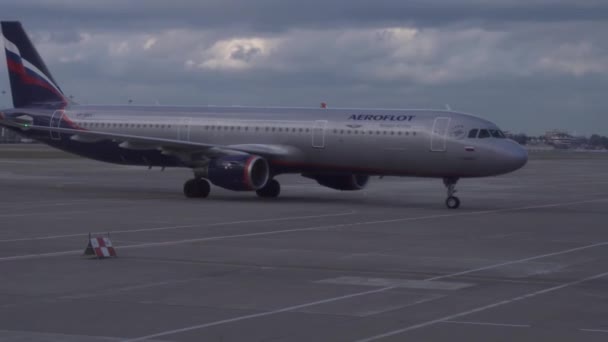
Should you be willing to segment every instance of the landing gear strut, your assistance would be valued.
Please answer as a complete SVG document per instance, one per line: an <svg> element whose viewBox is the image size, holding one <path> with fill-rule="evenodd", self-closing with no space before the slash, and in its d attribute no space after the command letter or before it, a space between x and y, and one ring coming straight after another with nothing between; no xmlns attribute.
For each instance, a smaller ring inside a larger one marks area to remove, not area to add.
<svg viewBox="0 0 608 342"><path fill-rule="evenodd" d="M204 179L200 178L195 178L189 180L185 182L183 189L184 195L188 198L206 198L210 191L210 185L208 181Z"/></svg>
<svg viewBox="0 0 608 342"><path fill-rule="evenodd" d="M256 189L256 193L259 197L264 198L275 198L279 196L280 192L280 183L274 179L270 179L265 186L257 190Z"/></svg>
<svg viewBox="0 0 608 342"><path fill-rule="evenodd" d="M458 197L454 196L456 192L455 186L458 180L458 178L444 178L443 181L447 189L447 196L448 196L445 202L446 206L450 209L455 209L459 208L460 204L460 201Z"/></svg>

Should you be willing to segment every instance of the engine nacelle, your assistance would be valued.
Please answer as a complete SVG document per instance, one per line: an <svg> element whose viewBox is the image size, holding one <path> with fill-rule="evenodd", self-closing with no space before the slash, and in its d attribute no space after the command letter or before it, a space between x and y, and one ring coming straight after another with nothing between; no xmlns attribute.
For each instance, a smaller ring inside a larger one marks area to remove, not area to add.
<svg viewBox="0 0 608 342"><path fill-rule="evenodd" d="M313 175L305 174L304 177L315 179L320 185L334 189L339 190L347 191L360 190L364 188L367 184L369 180L369 176L365 175L357 175L353 174L345 175Z"/></svg>
<svg viewBox="0 0 608 342"><path fill-rule="evenodd" d="M259 189L265 186L270 176L269 167L267 161L261 157L249 155L233 155L212 159L207 167L203 176L215 185L227 189L237 191L250 191Z"/></svg>

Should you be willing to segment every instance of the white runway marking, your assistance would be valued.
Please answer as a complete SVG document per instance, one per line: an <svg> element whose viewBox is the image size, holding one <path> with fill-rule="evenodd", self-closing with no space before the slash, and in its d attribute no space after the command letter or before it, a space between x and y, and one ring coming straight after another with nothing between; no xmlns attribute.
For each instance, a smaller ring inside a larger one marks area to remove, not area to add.
<svg viewBox="0 0 608 342"><path fill-rule="evenodd" d="M597 243L561 251L554 252L535 256L516 260L491 265L463 271L450 274L432 277L424 280L431 281L454 277L471 273L500 267L534 260L547 257L565 254L587 249L608 245L608 242L600 242L602 243Z"/></svg>
<svg viewBox="0 0 608 342"><path fill-rule="evenodd" d="M147 283L138 285L127 286L125 287L112 289L95 293L78 294L62 296L56 299L80 299L89 298L120 293L135 290L151 288L155 287L159 287L167 285L172 285L189 282L198 279L185 279L181 280L174 280L151 283Z"/></svg>
<svg viewBox="0 0 608 342"><path fill-rule="evenodd" d="M81 248L83 249L64 251L54 252L34 254L22 255L2 257L0 257L0 261L8 261L21 260L39 258L50 257L54 257L66 255L71 255L84 252L84 248Z"/></svg>
<svg viewBox="0 0 608 342"><path fill-rule="evenodd" d="M364 286L381 287L394 287L415 289L438 290L454 291L475 285L470 283L454 282L429 281L413 279L364 277L354 276L339 276L341 277L319 280L314 283Z"/></svg>
<svg viewBox="0 0 608 342"><path fill-rule="evenodd" d="M460 321L455 321L449 320L451 321L442 321L441 323L459 324L470 325L477 325L490 326L509 327L524 328L528 328L532 326L528 325L518 324L496 323L484 322Z"/></svg>
<svg viewBox="0 0 608 342"><path fill-rule="evenodd" d="M39 165L41 164L37 161L27 161L9 160L0 160L0 163L9 164L16 164L35 165Z"/></svg>
<svg viewBox="0 0 608 342"><path fill-rule="evenodd" d="M107 234L125 234L141 232L145 232L169 230L203 227L208 227L234 225L240 224L251 223L271 222L293 220L313 219L318 218L335 217L351 215L355 214L357 212L352 210L351 211L339 213L303 216L284 217L265 219L242 220L238 221L221 222L208 224L196 224L147 228L124 230L116 230L104 232L93 232L92 235ZM88 236L88 233L78 233L74 234L68 234L44 236L38 237L22 238L8 239L0 240L0 243L27 241L44 240Z"/></svg>
<svg viewBox="0 0 608 342"><path fill-rule="evenodd" d="M399 222L417 221L441 218L480 215L505 212L521 211L544 208L557 207L606 201L608 198L571 202L558 203L541 205L480 211L450 214L443 214L382 220L357 222L331 225L299 228L251 233L217 236L158 242L120 246L116 247L123 249L165 246L221 240L240 238L275 235L298 232L314 231L349 227ZM10 261L63 255L75 253L73 251L56 252L13 256L5 257L0 257L0 262L5 261Z"/></svg>
<svg viewBox="0 0 608 342"><path fill-rule="evenodd" d="M166 331L153 334L132 339L125 340L125 342L130 342L141 341L189 331L236 322L249 319L273 315L285 312L292 311L313 306L356 297L387 291L393 289L393 287L388 287L375 290L360 292L342 296L325 299L308 303L291 306L276 310L241 316L223 320L196 325L173 330Z"/></svg>
<svg viewBox="0 0 608 342"><path fill-rule="evenodd" d="M104 208L102 209L80 210L70 211L64 212L60 211L38 212L31 213L15 214L0 214L0 217L4 218L19 217L43 216L52 215L50 216L57 215L65 215L78 214L109 211L115 210L115 208Z"/></svg>
<svg viewBox="0 0 608 342"><path fill-rule="evenodd" d="M113 342L122 340L121 338L104 336L84 335L68 334L44 332L25 331L15 330L0 330L0 341L60 341L73 342L78 341L101 342Z"/></svg>
<svg viewBox="0 0 608 342"><path fill-rule="evenodd" d="M358 342L367 342L374 341L401 334L410 331L430 326L438 323L442 323L446 321L452 321L465 316L501 306L545 294L593 280L608 276L608 272L599 274L556 286L533 292L497 302L465 311L440 318L413 325L399 329L362 339L355 341Z"/></svg>
<svg viewBox="0 0 608 342"><path fill-rule="evenodd" d="M587 332L602 333L608 333L608 329L578 329L581 331Z"/></svg>

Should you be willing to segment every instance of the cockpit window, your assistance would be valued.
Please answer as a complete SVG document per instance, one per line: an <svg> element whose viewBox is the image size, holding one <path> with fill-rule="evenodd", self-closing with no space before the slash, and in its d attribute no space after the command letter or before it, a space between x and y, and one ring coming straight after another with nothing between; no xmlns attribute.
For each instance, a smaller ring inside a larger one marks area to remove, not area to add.
<svg viewBox="0 0 608 342"><path fill-rule="evenodd" d="M477 134L479 130L477 129L471 129L468 135L468 138L476 138L477 136Z"/></svg>
<svg viewBox="0 0 608 342"><path fill-rule="evenodd" d="M503 132L499 130L498 130L493 129L489 130L492 136L496 138L505 138L505 137Z"/></svg>
<svg viewBox="0 0 608 342"><path fill-rule="evenodd" d="M478 138L489 138L491 136L489 131L486 129L482 129L479 131L479 135Z"/></svg>

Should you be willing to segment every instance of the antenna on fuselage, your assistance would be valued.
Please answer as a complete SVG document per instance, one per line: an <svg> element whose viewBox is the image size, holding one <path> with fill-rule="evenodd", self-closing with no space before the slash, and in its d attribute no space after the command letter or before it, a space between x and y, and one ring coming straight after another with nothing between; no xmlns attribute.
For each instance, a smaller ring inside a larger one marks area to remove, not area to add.
<svg viewBox="0 0 608 342"><path fill-rule="evenodd" d="M449 104L445 104L445 106L446 110L451 111L452 110Z"/></svg>

